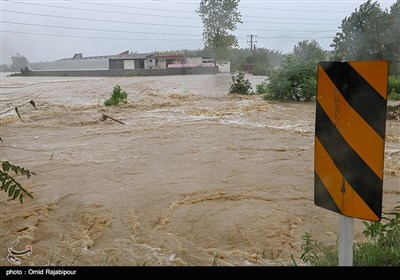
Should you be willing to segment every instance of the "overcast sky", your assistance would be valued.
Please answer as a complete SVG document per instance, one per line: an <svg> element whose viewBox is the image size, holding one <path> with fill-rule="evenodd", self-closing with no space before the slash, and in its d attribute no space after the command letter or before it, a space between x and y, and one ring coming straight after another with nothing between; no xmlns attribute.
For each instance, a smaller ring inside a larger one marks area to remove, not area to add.
<svg viewBox="0 0 400 280"><path fill-rule="evenodd" d="M50 61L72 56L76 53L82 53L86 56L117 54L127 50L139 53L157 51L203 48L201 19L195 11L199 5L200 0L184 1L173 0L157 1L106 1L102 0L40 1L33 0L23 1L0 0L1 26L1 63L9 64L11 56L19 53L28 58L29 62ZM243 22L234 33L237 37L241 48L249 48L248 35L256 35L256 47L280 50L284 53L291 52L297 42L307 39L316 39L324 49L330 50L330 44L344 17L348 16L365 1L304 1L299 0L285 1L261 1L241 0L239 6ZM380 0L380 6L384 9L389 8L396 1Z"/></svg>

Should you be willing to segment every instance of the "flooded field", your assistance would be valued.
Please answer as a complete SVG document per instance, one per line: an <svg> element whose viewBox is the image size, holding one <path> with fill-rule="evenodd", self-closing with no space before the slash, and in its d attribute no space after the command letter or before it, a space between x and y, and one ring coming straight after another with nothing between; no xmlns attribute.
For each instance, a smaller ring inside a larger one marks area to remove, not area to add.
<svg viewBox="0 0 400 280"><path fill-rule="evenodd" d="M25 187L33 193L35 199L26 199L24 205L8 200L4 194L0 195L0 265L10 265L7 259L7 248L22 250L29 244L34 249L31 256L20 257L23 265L164 265L283 265L290 264L291 255L300 264L302 236L306 231L327 244L335 245L337 241L339 219L337 214L315 206L313 200L313 159L315 103L288 103L265 101L258 96L247 97L228 95L231 76L225 74L152 77L75 78L67 77L7 77L2 73L0 113L34 99L38 110L27 104L19 108L20 120L13 110L0 116L2 145L0 158L29 169L37 174L29 179L18 177ZM385 165L383 205L387 210L399 205L400 183L400 121L388 120L386 130ZM128 92L128 104L116 107L106 107L101 104L109 97L115 85L119 85ZM361 220L355 220L355 240L361 240L363 227ZM120 124L109 119L101 121L103 113L125 123ZM263 77L250 77L253 86L261 82Z"/></svg>

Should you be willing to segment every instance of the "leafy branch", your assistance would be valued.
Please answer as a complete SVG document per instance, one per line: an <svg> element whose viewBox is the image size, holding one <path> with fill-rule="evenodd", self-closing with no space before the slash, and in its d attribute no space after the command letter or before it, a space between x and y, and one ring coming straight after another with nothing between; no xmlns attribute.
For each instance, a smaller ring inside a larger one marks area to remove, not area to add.
<svg viewBox="0 0 400 280"><path fill-rule="evenodd" d="M23 204L23 200L25 196L33 198L32 194L22 187L20 183L12 176L8 173L12 173L12 171L17 175L19 174L25 176L29 179L32 175L36 175L35 173L28 170L19 166L14 165L7 161L3 161L0 171L0 179L1 183L0 190L4 190L12 200L16 199L18 197L21 204Z"/></svg>

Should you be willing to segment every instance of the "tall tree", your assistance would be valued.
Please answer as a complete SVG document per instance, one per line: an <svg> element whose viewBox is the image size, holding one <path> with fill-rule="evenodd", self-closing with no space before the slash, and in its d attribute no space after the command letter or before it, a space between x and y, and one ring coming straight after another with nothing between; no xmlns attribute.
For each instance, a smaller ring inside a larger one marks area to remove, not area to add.
<svg viewBox="0 0 400 280"><path fill-rule="evenodd" d="M202 19L203 25L203 38L205 46L213 49L216 62L225 62L229 60L232 49L238 46L238 44L236 36L229 33L235 30L238 23L242 23L240 13L238 10L239 0L201 0L199 7L196 11Z"/></svg>
<svg viewBox="0 0 400 280"><path fill-rule="evenodd" d="M12 71L20 71L20 70L25 68L29 63L26 57L23 56L18 53L16 55L11 57L11 67L10 67Z"/></svg>
<svg viewBox="0 0 400 280"><path fill-rule="evenodd" d="M390 65L391 74L400 77L400 0L399 0L391 6L390 13L388 19L388 28L387 33L383 34L382 39L384 42L383 51L386 58L390 60L391 64Z"/></svg>
<svg viewBox="0 0 400 280"><path fill-rule="evenodd" d="M309 101L315 99L316 87L317 71L318 61L326 59L326 53L319 45L316 41L302 41L295 46L292 54L287 55L281 67L272 71L269 77L269 82L266 88L266 94L263 98L270 99L276 99L304 101Z"/></svg>
<svg viewBox="0 0 400 280"><path fill-rule="evenodd" d="M299 44L295 46L294 45L294 49L293 54L299 58L306 60L314 60L319 61L327 59L327 56L324 50L320 47L319 43L315 40L309 41L310 40L305 40L297 43Z"/></svg>
<svg viewBox="0 0 400 280"><path fill-rule="evenodd" d="M373 2L370 0L360 5L350 16L343 19L340 27L341 31L336 34L331 45L334 48L332 53L335 59L341 60L356 59L379 59L384 58L390 60L390 72L393 74L399 72L399 59L400 53L399 49L400 43L400 0L393 4L390 11L382 9L377 1Z"/></svg>

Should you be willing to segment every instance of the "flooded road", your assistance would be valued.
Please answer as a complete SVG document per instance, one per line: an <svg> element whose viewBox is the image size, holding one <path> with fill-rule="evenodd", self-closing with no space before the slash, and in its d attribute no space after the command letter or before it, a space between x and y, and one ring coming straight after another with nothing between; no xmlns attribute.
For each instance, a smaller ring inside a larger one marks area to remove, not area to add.
<svg viewBox="0 0 400 280"><path fill-rule="evenodd" d="M24 249L26 245L32 245L33 255L20 258L25 265L190 265L288 265L292 256L300 264L302 237L306 231L327 244L336 245L339 219L337 214L315 206L313 200L313 159L315 103L289 103L265 101L258 96L243 97L228 94L231 76L225 74L152 77L73 78L69 77L6 77L2 74L1 112L25 103L33 98L37 106L38 112L28 104L19 108L21 121L13 110L0 116L2 144L0 158L29 169L37 174L29 179L18 177L21 183L33 193L34 199L26 199L23 207L16 201L9 201L3 193L0 197L1 226L0 239L0 265L8 265L7 248ZM388 210L399 204L400 184L400 121L388 120L386 131L385 164L383 205ZM105 107L102 103L109 98L115 84L128 92L128 104L115 107ZM355 220L355 240L361 240L363 227L361 220ZM102 113L126 123L120 124L109 119L101 121ZM249 76L253 86L261 82L264 78Z"/></svg>

